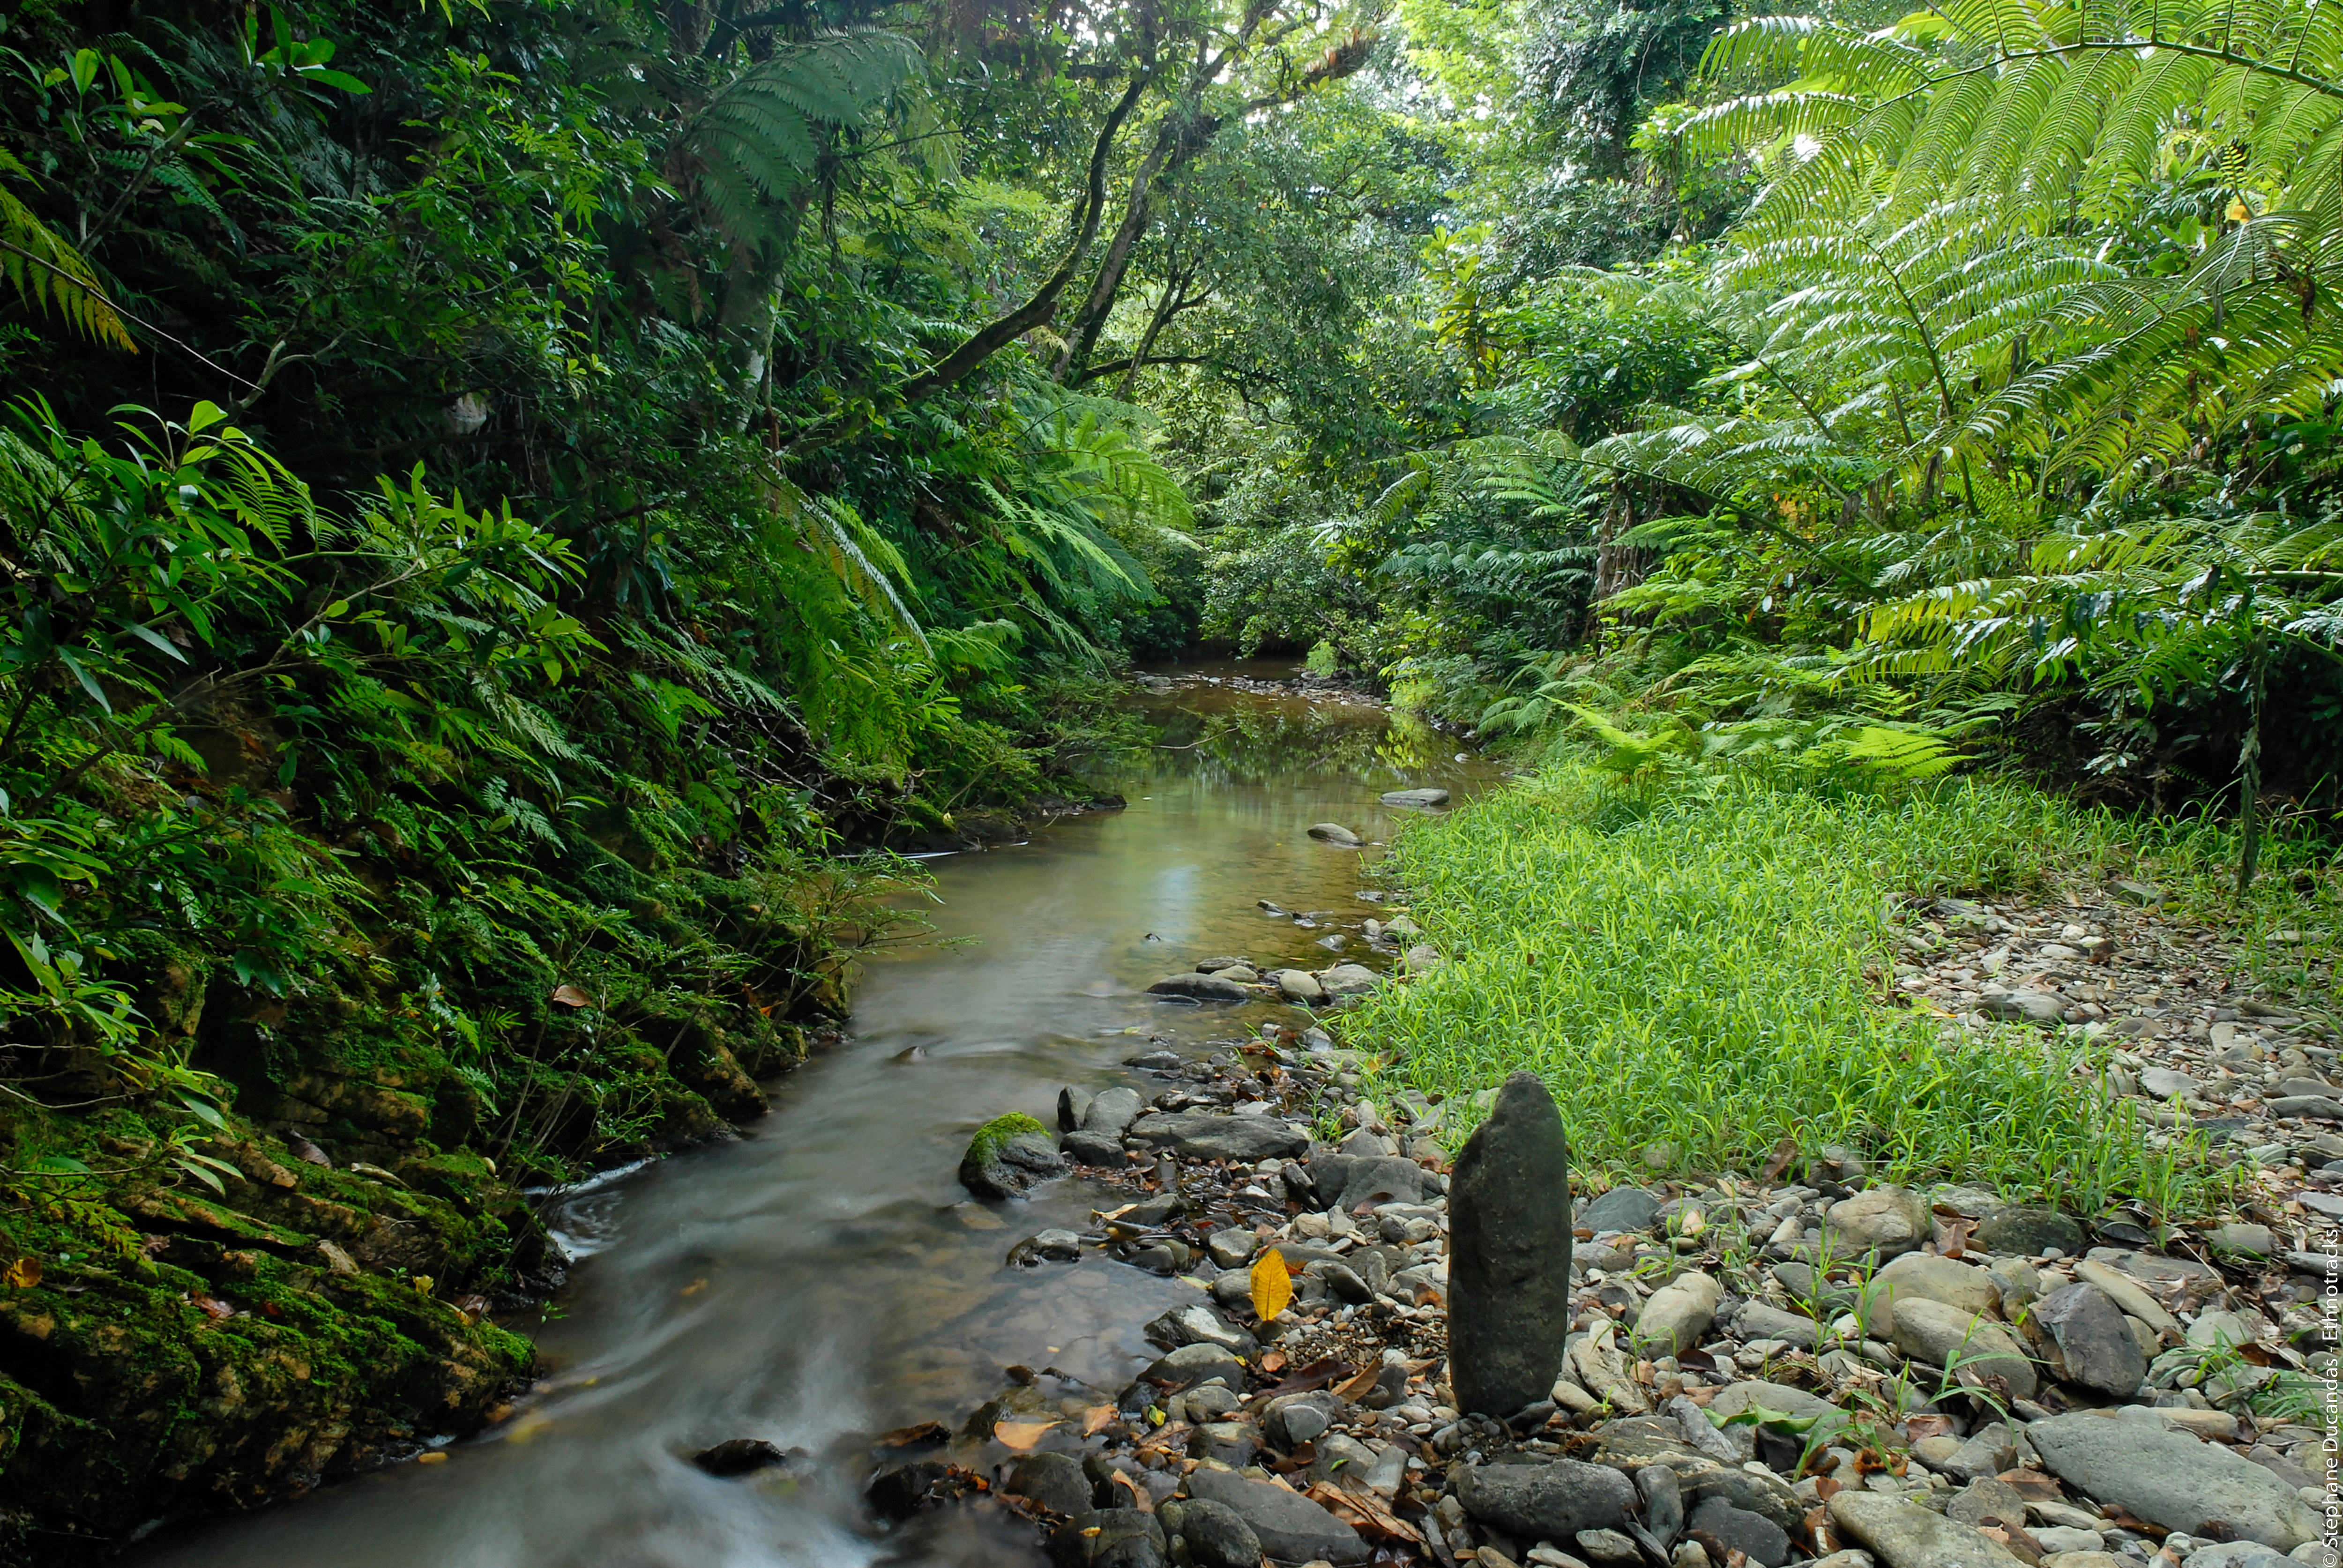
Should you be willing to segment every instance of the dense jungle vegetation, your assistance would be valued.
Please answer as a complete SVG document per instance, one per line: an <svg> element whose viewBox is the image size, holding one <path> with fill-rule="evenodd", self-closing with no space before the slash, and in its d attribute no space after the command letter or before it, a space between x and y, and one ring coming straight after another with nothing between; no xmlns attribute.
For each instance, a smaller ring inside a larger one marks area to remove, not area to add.
<svg viewBox="0 0 2343 1568"><path fill-rule="evenodd" d="M44 1531L107 1537L166 1509L265 1495L402 1442L418 1402L477 1412L525 1352L480 1319L547 1267L515 1187L716 1132L842 1003L852 948L885 938L917 877L885 849L970 832L1071 782L1119 729L1111 673L1198 641L1289 652L1491 738L1594 748L1613 771L1644 780L1709 769L1927 774L2008 762L2123 806L2222 818L2246 883L2265 839L2313 843L2343 802L2343 502L2333 441L2343 355L2343 19L2308 3L1831 5L1800 15L1706 0L1118 0L1042 8L837 2L27 3L0 11L0 1003L10 1288L70 1276L89 1291L62 1320L1 1295L9 1507ZM199 1392L276 1335L339 1367L225 1435ZM228 1277L268 1309L189 1351L183 1332ZM66 1370L77 1344L136 1367L114 1382ZM315 1442L277 1442L299 1403Z"/></svg>

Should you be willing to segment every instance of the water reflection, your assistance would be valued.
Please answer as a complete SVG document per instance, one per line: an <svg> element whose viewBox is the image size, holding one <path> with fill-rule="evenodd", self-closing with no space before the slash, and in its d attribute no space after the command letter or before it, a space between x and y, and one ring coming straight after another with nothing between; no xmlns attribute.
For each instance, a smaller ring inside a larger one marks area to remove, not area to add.
<svg viewBox="0 0 2343 1568"><path fill-rule="evenodd" d="M290 1561L353 1568L827 1568L878 1562L1030 1568L1040 1561L1028 1530L952 1513L892 1536L871 1532L856 1503L869 1434L932 1418L954 1421L1001 1389L1004 1366L1054 1367L1103 1389L1119 1388L1147 1358L1139 1326L1192 1289L1097 1258L1027 1271L1004 1262L1014 1242L1046 1226L1083 1226L1098 1193L1068 1181L999 1210L971 1203L952 1173L970 1131L1001 1111L1051 1116L1059 1084L1131 1082L1123 1059L1161 1043L1192 1053L1294 1011L1269 1002L1215 1011L1152 1002L1145 985L1214 952L1323 967L1319 938L1354 929L1373 908L1356 900L1363 857L1309 840L1308 825L1333 818L1378 840L1404 819L1375 800L1384 789L1433 784L1464 792L1488 775L1444 758L1438 736L1390 724L1374 709L1205 687L1146 696L1168 747L1129 759L1110 781L1131 799L1125 812L1062 821L1015 849L936 859L938 942L882 956L863 979L850 1044L773 1085L774 1112L739 1142L688 1153L563 1197L548 1217L587 1256L539 1339L548 1373L505 1425L448 1447L445 1463L399 1466L266 1512L168 1532L134 1555L149 1568L251 1568ZM742 1435L812 1451L805 1473L719 1482L690 1467L689 1453ZM1322 916L1308 929L1255 907L1262 899Z"/></svg>

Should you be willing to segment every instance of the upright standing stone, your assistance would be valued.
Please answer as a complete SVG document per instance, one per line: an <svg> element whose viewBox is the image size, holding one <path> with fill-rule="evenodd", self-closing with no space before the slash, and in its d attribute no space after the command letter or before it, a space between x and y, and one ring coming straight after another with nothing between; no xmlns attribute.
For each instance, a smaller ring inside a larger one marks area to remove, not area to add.
<svg viewBox="0 0 2343 1568"><path fill-rule="evenodd" d="M1455 1164L1450 1188L1450 1378L1459 1410L1506 1418L1549 1395L1560 1368L1570 1320L1569 1273L1572 1239L1567 1143L1557 1109L1540 1078L1523 1070L1508 1079L1488 1120L1470 1137Z"/></svg>

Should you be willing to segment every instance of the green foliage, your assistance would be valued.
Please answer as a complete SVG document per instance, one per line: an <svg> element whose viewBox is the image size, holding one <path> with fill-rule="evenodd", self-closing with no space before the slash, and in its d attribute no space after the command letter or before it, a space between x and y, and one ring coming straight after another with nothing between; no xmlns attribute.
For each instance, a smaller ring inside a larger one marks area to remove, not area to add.
<svg viewBox="0 0 2343 1568"><path fill-rule="evenodd" d="M1768 780L1745 771L1621 787L1567 763L1399 841L1396 867L1428 936L1452 961L1370 1001L1358 1020L1361 1036L1389 1043L1396 1081L1463 1100L1524 1066L1549 1079L1579 1158L1604 1171L1639 1171L1652 1151L1671 1171L1755 1170L1783 1137L1807 1150L1835 1142L1865 1151L1896 1180L1950 1174L2091 1210L2142 1196L2191 1213L2209 1199L2216 1175L2191 1149L2157 1153L2090 1089L2097 1050L2079 1037L2007 1030L1973 1037L1929 1014L1882 1005L1875 977L1886 972L1892 895L2022 886L2095 849L2102 829L2031 790L1972 781L1886 788Z"/></svg>

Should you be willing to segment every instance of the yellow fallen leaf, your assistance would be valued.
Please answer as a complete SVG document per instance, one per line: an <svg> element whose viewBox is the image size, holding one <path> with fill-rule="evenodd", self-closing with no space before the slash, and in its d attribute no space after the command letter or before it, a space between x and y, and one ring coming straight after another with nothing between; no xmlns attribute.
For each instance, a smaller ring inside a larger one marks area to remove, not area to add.
<svg viewBox="0 0 2343 1568"><path fill-rule="evenodd" d="M1112 1422L1116 1415L1116 1408L1111 1404L1086 1408L1083 1422L1083 1436L1088 1437L1096 1434Z"/></svg>
<svg viewBox="0 0 2343 1568"><path fill-rule="evenodd" d="M1271 1248L1258 1259L1251 1271L1250 1281L1251 1298L1260 1321L1266 1322L1277 1317L1292 1302L1293 1294L1291 1280L1282 1251Z"/></svg>
<svg viewBox="0 0 2343 1568"><path fill-rule="evenodd" d="M996 1422L993 1432L995 1440L1014 1451L1024 1452L1031 1450L1050 1429L1057 1424L1055 1421L1025 1422L1002 1421Z"/></svg>
<svg viewBox="0 0 2343 1568"><path fill-rule="evenodd" d="M19 1289L28 1289L38 1285L43 1276L43 1264L36 1256L26 1255L16 1258L0 1276L8 1286Z"/></svg>

